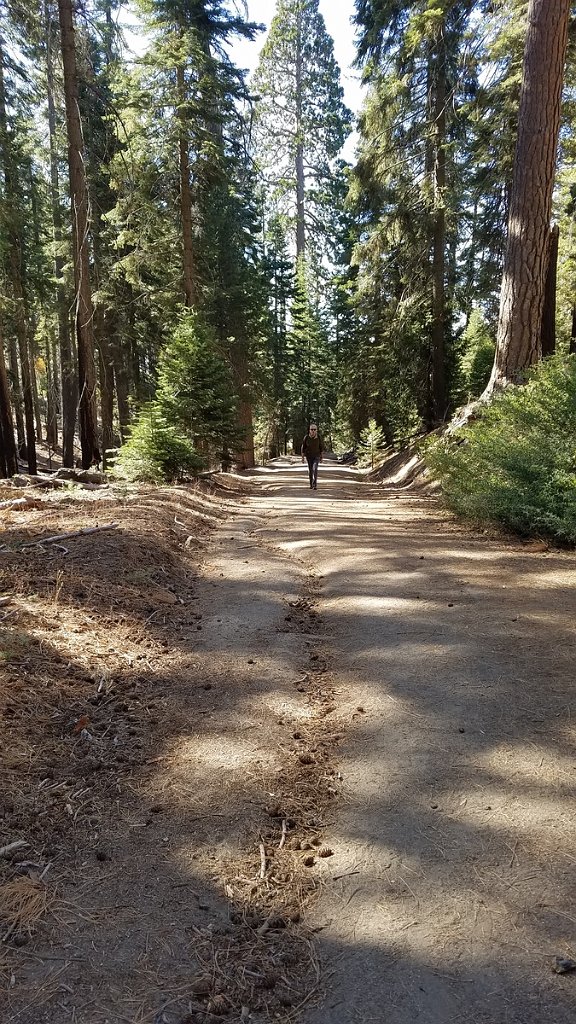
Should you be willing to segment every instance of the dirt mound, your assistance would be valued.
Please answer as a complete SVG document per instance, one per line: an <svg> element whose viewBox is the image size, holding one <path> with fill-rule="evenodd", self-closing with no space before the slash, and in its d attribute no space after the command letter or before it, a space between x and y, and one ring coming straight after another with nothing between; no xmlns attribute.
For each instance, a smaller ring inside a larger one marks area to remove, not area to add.
<svg viewBox="0 0 576 1024"><path fill-rule="evenodd" d="M428 494L438 490L438 485L431 479L422 455L422 444L424 435L398 451L389 450L383 461L365 477L369 482L382 484L387 487L416 489Z"/></svg>

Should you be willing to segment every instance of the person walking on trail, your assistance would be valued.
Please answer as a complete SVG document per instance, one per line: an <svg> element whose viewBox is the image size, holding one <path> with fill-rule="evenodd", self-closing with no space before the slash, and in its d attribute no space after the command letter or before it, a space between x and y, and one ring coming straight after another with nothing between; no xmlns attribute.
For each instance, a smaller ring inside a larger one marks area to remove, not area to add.
<svg viewBox="0 0 576 1024"><path fill-rule="evenodd" d="M306 460L308 464L310 484L310 489L317 489L317 484L318 464L322 460L324 448L323 443L316 424L311 424L308 432L303 440L301 452L302 456L302 463Z"/></svg>

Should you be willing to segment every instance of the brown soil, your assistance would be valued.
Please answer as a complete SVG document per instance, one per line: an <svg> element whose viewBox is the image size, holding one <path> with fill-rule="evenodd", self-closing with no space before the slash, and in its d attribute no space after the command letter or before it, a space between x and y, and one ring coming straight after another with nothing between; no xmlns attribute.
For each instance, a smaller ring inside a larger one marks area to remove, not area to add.
<svg viewBox="0 0 576 1024"><path fill-rule="evenodd" d="M2 589L12 601L0 608L0 845L26 843L0 859L0 1014L4 1024L191 1024L222 1020L302 1020L305 1024L477 1022L483 1024L569 1024L576 1012L576 975L555 973L556 957L576 959L573 681L576 562L572 552L533 550L517 541L471 532L444 514L432 496L357 483L355 472L325 465L316 494L308 490L300 463L286 460L241 482L231 476L196 488L71 490L40 495L39 507L3 512ZM62 541L66 548L21 545L63 532L113 523L117 529ZM30 492L0 489L0 500Z"/></svg>

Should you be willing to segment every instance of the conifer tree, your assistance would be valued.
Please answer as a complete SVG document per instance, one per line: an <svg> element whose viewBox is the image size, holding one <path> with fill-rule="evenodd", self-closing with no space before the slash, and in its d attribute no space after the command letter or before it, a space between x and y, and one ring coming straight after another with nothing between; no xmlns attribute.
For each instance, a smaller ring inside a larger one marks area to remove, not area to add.
<svg viewBox="0 0 576 1024"><path fill-rule="evenodd" d="M569 0L559 0L553 5L544 0L530 0L519 114L519 119L501 297L495 363L487 393L499 382L515 379L521 371L542 357L542 317L548 257L551 207L554 182L564 70L571 5Z"/></svg>
<svg viewBox="0 0 576 1024"><path fill-rule="evenodd" d="M72 0L58 0L64 82L68 150L75 287L75 321L78 359L80 440L82 453L82 466L89 469L97 450L96 377L94 354L94 332L89 240L90 201L84 159L84 147L79 107L76 33L74 22Z"/></svg>
<svg viewBox="0 0 576 1024"><path fill-rule="evenodd" d="M450 364L455 360L453 316L459 226L463 209L460 179L464 121L459 108L475 86L474 70L462 58L473 0L457 5L414 0L410 2L358 0L359 59L371 88L361 120L361 148L351 192L363 229L355 257L359 265L360 310L370 325L367 337L372 349L380 350L391 370L401 377L408 403L403 416L406 426L416 413L429 428L446 417L449 407Z"/></svg>
<svg viewBox="0 0 576 1024"><path fill-rule="evenodd" d="M281 216L293 233L297 258L305 255L310 264L315 256L321 263L332 218L337 175L334 163L350 130L351 114L344 104L339 69L334 56L332 39L327 33L317 0L278 0L276 10L253 82L258 99L255 115L255 142L257 159L266 187L271 215Z"/></svg>
<svg viewBox="0 0 576 1024"><path fill-rule="evenodd" d="M26 201L29 197L25 151L27 126L31 117L25 98L17 87L15 79L25 80L24 68L19 68L15 77L13 61L9 60L5 41L0 34L0 173L2 180L2 231L4 243L2 247L2 274L6 281L11 324L9 358L17 416L18 441L21 454L27 460L29 472L34 475L37 471L33 376L31 361L31 335L30 298L27 279L27 258L26 247L30 237L24 228L31 213ZM3 24L10 22L8 16Z"/></svg>
<svg viewBox="0 0 576 1024"><path fill-rule="evenodd" d="M290 313L290 327L287 338L287 379L290 402L290 428L296 448L312 419L320 425L322 433L327 437L331 431L331 416L335 401L335 366L333 350L328 343L328 335L320 308L319 296L314 294L316 279L301 257L297 262L294 290Z"/></svg>

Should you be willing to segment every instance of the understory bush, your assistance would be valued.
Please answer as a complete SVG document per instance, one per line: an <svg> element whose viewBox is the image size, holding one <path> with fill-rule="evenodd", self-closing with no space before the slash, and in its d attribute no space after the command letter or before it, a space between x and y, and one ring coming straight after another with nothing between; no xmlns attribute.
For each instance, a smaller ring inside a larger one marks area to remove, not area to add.
<svg viewBox="0 0 576 1024"><path fill-rule="evenodd" d="M121 447L115 462L116 473L130 480L162 481L178 479L212 466L230 461L230 452L238 442L239 432L236 420L236 404L231 367L218 347L213 331L197 313L191 310L182 310L159 358L155 399L142 409L131 428L129 440Z"/></svg>
<svg viewBox="0 0 576 1024"><path fill-rule="evenodd" d="M203 467L203 461L194 448L192 442L167 421L157 403L152 402L143 408L137 420L132 426L129 438L120 450L114 464L114 470L120 476L131 481L139 480L158 483L168 480L175 480L196 472Z"/></svg>
<svg viewBox="0 0 576 1024"><path fill-rule="evenodd" d="M480 310L474 309L471 314L462 338L465 348L461 369L464 380L465 400L469 401L479 397L488 383L494 361L495 349L495 343L490 333L489 328Z"/></svg>
<svg viewBox="0 0 576 1024"><path fill-rule="evenodd" d="M374 418L370 418L367 426L361 431L359 449L360 447L359 466L374 468L375 462L385 449L387 447L384 429L379 426Z"/></svg>
<svg viewBox="0 0 576 1024"><path fill-rule="evenodd" d="M457 512L480 521L497 521L523 535L545 535L564 542L576 543L576 356L556 356L542 363L529 373L527 383L521 386L509 386L481 411L480 418L461 430L430 442L426 448L425 459L432 473L441 482L447 503Z"/></svg>

